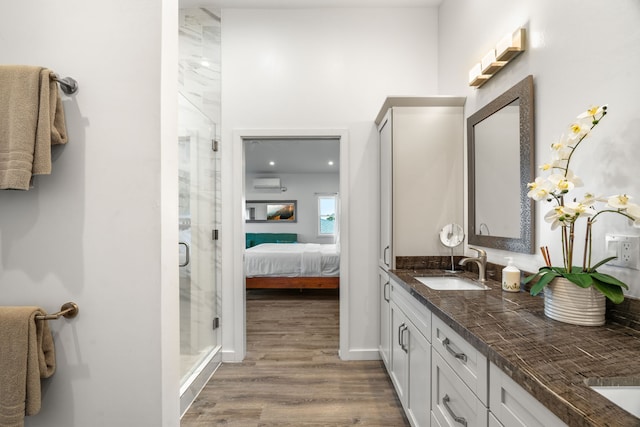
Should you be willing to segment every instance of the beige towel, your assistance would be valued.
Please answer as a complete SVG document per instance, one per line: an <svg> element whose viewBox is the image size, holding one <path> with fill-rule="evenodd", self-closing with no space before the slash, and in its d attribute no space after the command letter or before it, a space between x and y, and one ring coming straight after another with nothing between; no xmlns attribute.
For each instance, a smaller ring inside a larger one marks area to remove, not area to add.
<svg viewBox="0 0 640 427"><path fill-rule="evenodd" d="M23 427L25 415L33 415L39 412L41 405L41 388L40 379L49 377L55 372L55 356L53 339L46 320L36 320L35 316L39 314L46 314L43 310L37 307L0 307L0 427Z"/></svg>
<svg viewBox="0 0 640 427"><path fill-rule="evenodd" d="M0 67L0 189L28 190L33 175L51 174L51 146L67 142L64 113L57 83L52 80L53 72L43 67L9 65Z"/></svg>

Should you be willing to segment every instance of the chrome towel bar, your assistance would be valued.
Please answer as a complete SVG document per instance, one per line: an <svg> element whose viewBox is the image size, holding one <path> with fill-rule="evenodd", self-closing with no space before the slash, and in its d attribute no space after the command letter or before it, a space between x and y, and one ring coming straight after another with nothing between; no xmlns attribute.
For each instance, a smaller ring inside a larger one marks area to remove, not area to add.
<svg viewBox="0 0 640 427"><path fill-rule="evenodd" d="M78 305L73 302L67 302L61 306L61 310L56 313L45 315L36 315L35 318L37 320L55 320L61 317L69 318L73 318L77 316L79 309Z"/></svg>
<svg viewBox="0 0 640 427"><path fill-rule="evenodd" d="M61 89L64 93L68 95L73 94L78 91L78 84L76 80L70 77L60 78L57 74L53 74L52 79L59 83Z"/></svg>

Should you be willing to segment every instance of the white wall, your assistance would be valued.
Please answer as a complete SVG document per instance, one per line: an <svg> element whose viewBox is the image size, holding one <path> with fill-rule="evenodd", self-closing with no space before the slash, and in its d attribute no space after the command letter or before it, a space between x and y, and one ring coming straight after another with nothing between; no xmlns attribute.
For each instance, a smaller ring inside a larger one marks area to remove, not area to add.
<svg viewBox="0 0 640 427"><path fill-rule="evenodd" d="M298 233L298 243L334 243L334 236L318 236L318 193L337 193L339 189L339 173L300 173L298 174L277 174L281 179L281 184L287 188L286 192L271 193L253 189L252 183L254 178L270 177L265 174L247 174L245 195L247 200L297 200L296 223L247 223L245 228L246 232L259 233Z"/></svg>
<svg viewBox="0 0 640 427"><path fill-rule="evenodd" d="M349 214L349 301L346 337L341 337L347 344L340 355L345 358L358 358L360 353L369 356L377 351L377 330L370 326L377 324L377 214L377 135L373 122L385 98L390 95L426 95L437 93L437 64L436 57L437 11L433 9L366 9L246 10L222 9L222 88L223 158L223 232L232 233L231 224L240 220L234 217L234 206L240 196L233 193L232 182L242 171L233 169L234 158L228 145L235 129L348 129L349 172L347 177L350 189ZM236 310L243 310L242 302L238 300L243 283L236 273L242 270L233 254L245 245L242 235L223 240L223 297L226 308L222 318L231 318ZM224 351L231 353L242 351L243 323L239 320L223 324Z"/></svg>
<svg viewBox="0 0 640 427"><path fill-rule="evenodd" d="M565 131L567 125L580 113L592 105L609 104L610 113L595 130L587 143L582 145L572 159L572 168L584 181L586 190L604 195L626 193L636 197L635 202L640 201L640 183L637 179L637 168L640 163L637 129L640 119L636 93L640 93L640 81L637 76L640 65L640 57L637 53L640 42L640 6L636 0L621 0L604 4L595 0L570 1L536 0L509 1L505 0L445 0L440 8L439 55L439 89L441 93L456 93L467 96L466 113L467 117L530 73L534 76L535 110L536 166L548 160L550 143ZM506 33L521 26L527 28L529 40L527 50L480 89L470 88L467 84L467 72ZM594 259L604 258L604 234L610 232L634 235L640 234L639 230L628 227L625 220L617 216L600 216L594 228L593 245ZM543 218L550 206L538 203L536 217L537 237L535 246L548 245L556 264L561 260L558 231L552 232ZM512 255L519 268L535 271L544 264L540 255L518 255L490 249L489 261L504 263L504 255ZM631 285L630 295L640 298L640 276L636 270L617 268L600 268Z"/></svg>
<svg viewBox="0 0 640 427"><path fill-rule="evenodd" d="M54 152L53 175L38 178L34 189L24 192L0 191L0 305L38 305L53 313L66 301L75 301L81 309L78 317L72 320L62 319L50 322L56 344L57 373L44 383L42 413L26 419L26 426L178 426L178 366L177 167L176 99L177 87L177 1L116 0L98 5L93 2L24 0L3 3L0 15L0 54L3 63L40 64L79 80L79 93L64 99L69 137L68 145Z"/></svg>

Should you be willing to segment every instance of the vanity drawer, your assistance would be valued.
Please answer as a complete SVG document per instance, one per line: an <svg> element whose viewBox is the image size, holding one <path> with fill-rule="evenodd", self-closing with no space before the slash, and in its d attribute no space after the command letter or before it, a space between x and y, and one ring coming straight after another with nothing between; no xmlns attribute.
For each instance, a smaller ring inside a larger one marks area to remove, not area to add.
<svg viewBox="0 0 640 427"><path fill-rule="evenodd" d="M486 357L482 354L451 328L436 316L432 316L432 346L449 365L461 379L473 392L486 407L488 404L488 363Z"/></svg>
<svg viewBox="0 0 640 427"><path fill-rule="evenodd" d="M523 388L510 378L499 368L491 362L490 367L490 410L500 422L502 425L512 427L558 427L567 425L548 409L533 397Z"/></svg>
<svg viewBox="0 0 640 427"><path fill-rule="evenodd" d="M466 385L438 352L432 352L432 386L431 399L432 417L438 421L435 425L457 427L463 426L472 427L488 427L488 409Z"/></svg>

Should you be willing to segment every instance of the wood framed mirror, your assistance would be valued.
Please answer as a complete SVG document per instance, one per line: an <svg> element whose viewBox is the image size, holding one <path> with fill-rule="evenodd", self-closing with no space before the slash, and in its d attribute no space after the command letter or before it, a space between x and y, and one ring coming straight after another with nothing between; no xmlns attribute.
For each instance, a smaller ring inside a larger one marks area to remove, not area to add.
<svg viewBox="0 0 640 427"><path fill-rule="evenodd" d="M535 236L534 201L527 197L528 190L527 183L534 181L534 117L533 78L530 74L524 79L472 115L467 120L468 166L468 240L469 244L521 253L534 253Z"/></svg>

